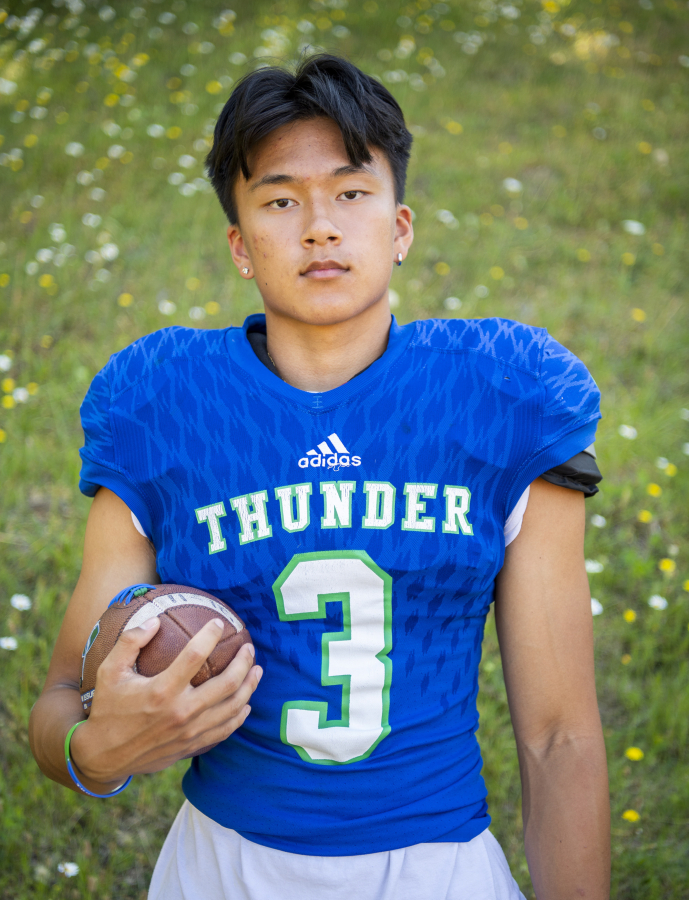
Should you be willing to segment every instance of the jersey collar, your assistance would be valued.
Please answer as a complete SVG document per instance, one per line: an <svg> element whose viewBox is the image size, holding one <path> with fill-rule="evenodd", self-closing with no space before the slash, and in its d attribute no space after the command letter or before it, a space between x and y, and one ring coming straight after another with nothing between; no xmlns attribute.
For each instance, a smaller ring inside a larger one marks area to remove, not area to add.
<svg viewBox="0 0 689 900"><path fill-rule="evenodd" d="M248 330L254 328L265 330L265 314L255 314L247 317L242 328L230 328L227 333L227 342L230 356L247 374L251 379L260 383L274 394L278 394L308 409L321 411L339 405L380 379L383 375L397 360L407 347L415 331L415 322L400 327L393 314L390 328L387 348L381 357L374 361L369 367L346 383L332 390L320 393L312 393L300 390L290 385L269 370L256 356L247 337Z"/></svg>

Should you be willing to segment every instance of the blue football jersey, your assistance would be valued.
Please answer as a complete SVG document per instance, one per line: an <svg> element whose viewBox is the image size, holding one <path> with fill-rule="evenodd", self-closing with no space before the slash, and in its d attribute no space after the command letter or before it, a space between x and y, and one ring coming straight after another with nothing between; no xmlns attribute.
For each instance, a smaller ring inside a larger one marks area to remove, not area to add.
<svg viewBox="0 0 689 900"><path fill-rule="evenodd" d="M592 444L599 415L599 391L583 364L543 330L503 319L418 321L401 327L393 319L386 353L351 381L325 393L305 393L282 381L257 359L246 331L265 321L252 315L241 329L201 330L172 327L144 337L112 357L93 382L81 409L85 439L80 487L90 497L103 485L118 494L138 518L155 547L161 581L200 587L232 606L249 627L264 674L245 725L213 750L193 760L182 784L187 798L204 814L253 841L281 850L323 856L368 853L428 842L470 840L489 824L477 730L478 671L485 619L504 558L504 522L524 490L539 475Z"/></svg>

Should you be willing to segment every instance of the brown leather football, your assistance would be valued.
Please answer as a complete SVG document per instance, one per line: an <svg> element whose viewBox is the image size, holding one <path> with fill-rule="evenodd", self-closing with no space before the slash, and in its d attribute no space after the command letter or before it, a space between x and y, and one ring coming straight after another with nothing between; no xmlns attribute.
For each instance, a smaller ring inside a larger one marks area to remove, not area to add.
<svg viewBox="0 0 689 900"><path fill-rule="evenodd" d="M205 663L191 680L192 686L197 686L223 671L236 655L242 645L251 642L251 638L243 622L231 608L210 594L196 588L172 584L162 584L152 588L123 592L111 603L90 634L82 655L82 671L80 689L83 708L88 717L95 690L96 676L99 667L124 631L141 625L156 615L160 620L159 630L147 645L141 649L134 667L139 674L150 677L158 674L167 668L192 637L212 618L221 618L224 622L223 635ZM196 754L212 748L205 747Z"/></svg>

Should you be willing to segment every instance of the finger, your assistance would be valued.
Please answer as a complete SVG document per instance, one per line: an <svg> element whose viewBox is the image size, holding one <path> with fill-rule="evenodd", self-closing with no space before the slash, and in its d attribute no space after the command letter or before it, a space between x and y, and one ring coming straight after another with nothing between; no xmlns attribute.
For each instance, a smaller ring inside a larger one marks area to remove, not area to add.
<svg viewBox="0 0 689 900"><path fill-rule="evenodd" d="M206 721L219 724L223 721L235 716L242 709L244 705L249 703L252 695L256 689L262 675L262 668L254 667L247 675L237 690L228 696L220 699L212 706L206 708L199 718L199 721Z"/></svg>
<svg viewBox="0 0 689 900"><path fill-rule="evenodd" d="M201 688L193 688L194 694L192 698L193 708L190 717L194 728L205 731L209 728L218 726L237 715L242 708L251 701L251 696L256 689L263 673L260 667L256 666L249 672L244 680L236 690L228 696L220 697L215 703L209 704L209 695L206 691L204 701L197 700L197 696Z"/></svg>
<svg viewBox="0 0 689 900"><path fill-rule="evenodd" d="M257 685L264 670L254 664L253 646L249 645L244 645L224 671L209 679L200 686L193 688L193 698L198 708L210 707L233 695L247 680L253 677L249 674L254 670L253 678L254 682L252 691Z"/></svg>
<svg viewBox="0 0 689 900"><path fill-rule="evenodd" d="M225 740L240 727L244 724L251 711L251 707L246 703L244 706L240 707L239 712L235 715L225 718L214 724L201 734L196 736L186 753L192 755L202 748Z"/></svg>
<svg viewBox="0 0 689 900"><path fill-rule="evenodd" d="M224 624L221 619L216 618L205 624L190 640L166 670L158 676L163 682L171 687L173 691L182 691L200 670L223 635Z"/></svg>
<svg viewBox="0 0 689 900"><path fill-rule="evenodd" d="M245 680L236 692L219 703L217 707L220 715L233 716L246 704L251 704L251 698L257 687L262 675L262 669L255 667L258 671L252 670L247 676Z"/></svg>
<svg viewBox="0 0 689 900"><path fill-rule="evenodd" d="M154 616L146 621L140 627L129 629L123 632L106 658L112 666L118 669L133 669L141 648L148 644L157 632L160 624L158 617Z"/></svg>

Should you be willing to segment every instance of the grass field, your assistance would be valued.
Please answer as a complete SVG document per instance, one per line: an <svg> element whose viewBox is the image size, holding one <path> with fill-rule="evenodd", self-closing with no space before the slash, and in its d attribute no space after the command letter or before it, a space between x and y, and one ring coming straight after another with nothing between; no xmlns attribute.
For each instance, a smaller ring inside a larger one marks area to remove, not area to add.
<svg viewBox="0 0 689 900"><path fill-rule="evenodd" d="M604 489L588 503L587 553L592 592L603 610L595 618L598 689L608 751L613 817L613 897L674 900L689 897L689 553L688 240L689 6L684 0L405 2L235 0L233 13L208 2L133 0L111 6L77 0L4 3L0 16L0 469L0 898L143 898L158 850L182 797L179 782L186 764L135 781L127 792L110 803L84 799L44 779L30 756L26 731L29 712L42 686L53 642L79 569L87 500L77 493L80 403L91 379L112 353L140 335L173 323L223 328L261 307L254 285L239 280L230 264L221 210L204 177L203 162L215 118L236 78L258 63L295 59L306 44L342 52L390 86L404 108L416 140L406 198L415 212L416 241L408 260L394 276L398 318L502 315L546 327L585 361L602 389L604 415L597 444ZM518 772L493 624L490 616L482 665L481 738L494 828L526 897L534 898L522 849ZM57 870L66 862L78 864L76 876Z"/></svg>

